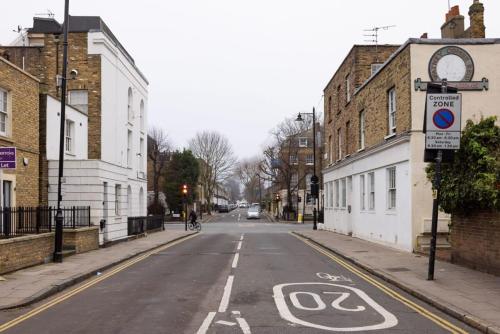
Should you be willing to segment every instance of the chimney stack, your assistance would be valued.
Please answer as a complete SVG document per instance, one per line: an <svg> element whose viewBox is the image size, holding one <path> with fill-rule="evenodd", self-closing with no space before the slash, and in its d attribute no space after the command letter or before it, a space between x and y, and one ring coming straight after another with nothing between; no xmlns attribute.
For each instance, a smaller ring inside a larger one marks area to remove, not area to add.
<svg viewBox="0 0 500 334"><path fill-rule="evenodd" d="M464 16L460 15L459 5L453 6L450 10L446 15L446 22L442 25L441 30L441 37L444 38L453 38L451 39L462 38L464 35L465 30L464 21Z"/></svg>
<svg viewBox="0 0 500 334"><path fill-rule="evenodd" d="M485 38L486 35L485 32L486 29L484 23L484 7L482 3L478 0L474 0L474 1L469 10L470 24L469 32L471 38Z"/></svg>

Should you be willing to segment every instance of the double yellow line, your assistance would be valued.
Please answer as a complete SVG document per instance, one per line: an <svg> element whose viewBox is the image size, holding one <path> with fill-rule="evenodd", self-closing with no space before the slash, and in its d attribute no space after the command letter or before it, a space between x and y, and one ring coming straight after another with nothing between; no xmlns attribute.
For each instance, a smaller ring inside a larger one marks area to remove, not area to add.
<svg viewBox="0 0 500 334"><path fill-rule="evenodd" d="M152 255L192 238L199 234L194 234L187 237L180 239L168 244L154 249L127 261L126 262L99 276L82 285L75 288L26 313L4 324L0 325L0 333L5 331L34 316L54 306L100 282L137 263L147 258Z"/></svg>
<svg viewBox="0 0 500 334"><path fill-rule="evenodd" d="M296 237L320 253L326 256L332 260L379 289L391 297L401 302L410 308L438 325L451 333L458 334L466 334L469 333L444 319L432 313L421 306L415 303L366 274L347 262L327 251L323 248L300 236L293 234Z"/></svg>

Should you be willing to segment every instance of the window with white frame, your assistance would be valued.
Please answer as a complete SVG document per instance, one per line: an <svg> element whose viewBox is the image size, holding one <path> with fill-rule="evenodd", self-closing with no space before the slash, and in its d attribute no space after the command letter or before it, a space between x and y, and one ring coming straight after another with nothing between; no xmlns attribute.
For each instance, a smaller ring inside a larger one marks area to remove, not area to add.
<svg viewBox="0 0 500 334"><path fill-rule="evenodd" d="M345 80L346 92L346 101L349 102L350 102L351 98L351 91L350 74L348 74Z"/></svg>
<svg viewBox="0 0 500 334"><path fill-rule="evenodd" d="M115 215L118 216L120 215L121 209L120 201L121 191L121 185L117 184L115 186Z"/></svg>
<svg viewBox="0 0 500 334"><path fill-rule="evenodd" d="M389 167L391 168L387 168L387 206L389 210L393 210L396 209L396 167Z"/></svg>
<svg viewBox="0 0 500 334"><path fill-rule="evenodd" d="M327 183L324 184L325 194L325 206L326 208L330 208L329 204L330 202L330 197L329 199L330 194L330 190L329 189L330 185L328 181Z"/></svg>
<svg viewBox="0 0 500 334"><path fill-rule="evenodd" d="M366 208L366 190L365 179L365 175L360 175L360 208L361 210L365 210Z"/></svg>
<svg viewBox="0 0 500 334"><path fill-rule="evenodd" d="M131 168L132 166L132 147L133 143L132 138L132 132L131 130L127 130L127 167Z"/></svg>
<svg viewBox="0 0 500 334"><path fill-rule="evenodd" d="M308 165L313 165L314 163L314 158L313 154L307 154L305 158L305 163Z"/></svg>
<svg viewBox="0 0 500 334"><path fill-rule="evenodd" d="M369 210L375 210L375 173L373 172L369 173L368 174L368 197L369 195L368 202L368 206Z"/></svg>
<svg viewBox="0 0 500 334"><path fill-rule="evenodd" d="M299 138L299 147L308 147L308 139L306 138L303 137Z"/></svg>
<svg viewBox="0 0 500 334"><path fill-rule="evenodd" d="M344 178L342 179L341 180L341 206L342 208L346 208L346 191L347 193L346 184L346 179Z"/></svg>
<svg viewBox="0 0 500 334"><path fill-rule="evenodd" d="M337 131L337 135L338 153L338 160L341 160L342 158L342 132L340 127Z"/></svg>
<svg viewBox="0 0 500 334"><path fill-rule="evenodd" d="M297 155L290 155L290 164L294 165L298 164L298 159Z"/></svg>
<svg viewBox="0 0 500 334"><path fill-rule="evenodd" d="M8 128L8 102L7 104L8 94L6 90L0 89L0 135L5 136L7 136Z"/></svg>
<svg viewBox="0 0 500 334"><path fill-rule="evenodd" d="M133 118L133 95L132 88L129 87L128 92L127 112L128 116L128 121L131 122L132 122Z"/></svg>
<svg viewBox="0 0 500 334"><path fill-rule="evenodd" d="M339 180L335 180L334 182L335 192L335 207L338 208L339 208L340 204L340 193L339 184Z"/></svg>
<svg viewBox="0 0 500 334"><path fill-rule="evenodd" d="M306 189L309 193L311 189L311 187L312 181L311 183L312 174L307 174L305 178L306 184Z"/></svg>
<svg viewBox="0 0 500 334"><path fill-rule="evenodd" d="M145 159L144 148L144 139L142 138L140 138L140 146L139 163L139 171L143 172L144 170L144 163Z"/></svg>
<svg viewBox="0 0 500 334"><path fill-rule="evenodd" d="M88 91L86 90L70 90L68 93L68 104L81 111L85 113L86 114L88 114Z"/></svg>
<svg viewBox="0 0 500 334"><path fill-rule="evenodd" d="M388 93L388 135L395 134L396 132L396 92L395 88L392 88Z"/></svg>
<svg viewBox="0 0 500 334"><path fill-rule="evenodd" d="M331 164L333 161L333 151L334 149L333 144L333 140L331 135L330 134L328 141L329 161Z"/></svg>
<svg viewBox="0 0 500 334"><path fill-rule="evenodd" d="M360 149L364 149L365 147L365 112L364 110L360 112L359 117L359 147Z"/></svg>
<svg viewBox="0 0 500 334"><path fill-rule="evenodd" d="M333 182L329 182L329 204L330 208L333 208L334 204L333 206L334 198L333 200L334 195L333 190L334 192Z"/></svg>
<svg viewBox="0 0 500 334"><path fill-rule="evenodd" d="M145 126L145 122L144 117L145 107L144 100L141 100L140 107L140 127L141 131L144 131Z"/></svg>
<svg viewBox="0 0 500 334"><path fill-rule="evenodd" d="M74 152L74 143L75 137L74 139L75 133L74 134L75 131L74 122L68 119L66 119L65 124L65 152L71 154L75 153Z"/></svg>

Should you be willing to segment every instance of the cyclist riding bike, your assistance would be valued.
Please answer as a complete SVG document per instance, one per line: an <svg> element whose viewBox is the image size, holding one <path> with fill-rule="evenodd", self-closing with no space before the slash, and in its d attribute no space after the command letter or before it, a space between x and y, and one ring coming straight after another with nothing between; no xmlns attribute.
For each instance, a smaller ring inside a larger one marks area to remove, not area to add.
<svg viewBox="0 0 500 334"><path fill-rule="evenodd" d="M197 216L194 210L191 210L191 211L189 215L189 221L190 219L188 226L190 230L195 230L200 231L201 229L201 225L198 221L197 223Z"/></svg>

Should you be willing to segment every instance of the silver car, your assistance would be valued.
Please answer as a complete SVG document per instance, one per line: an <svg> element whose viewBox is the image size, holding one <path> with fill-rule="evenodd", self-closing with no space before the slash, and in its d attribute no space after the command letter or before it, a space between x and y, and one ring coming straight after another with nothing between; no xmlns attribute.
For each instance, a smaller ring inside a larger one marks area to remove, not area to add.
<svg viewBox="0 0 500 334"><path fill-rule="evenodd" d="M260 208L261 207L253 206L249 208L247 212L247 219L260 219Z"/></svg>

